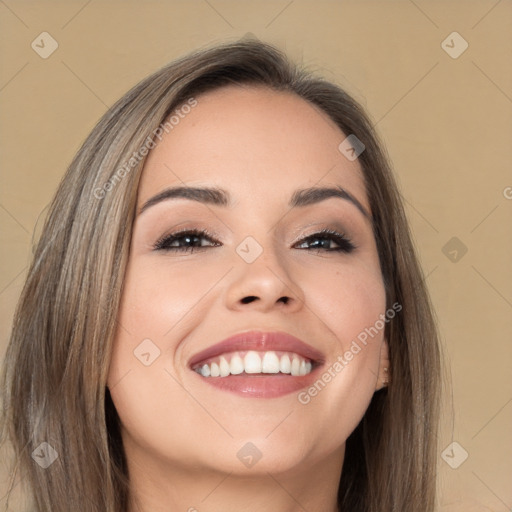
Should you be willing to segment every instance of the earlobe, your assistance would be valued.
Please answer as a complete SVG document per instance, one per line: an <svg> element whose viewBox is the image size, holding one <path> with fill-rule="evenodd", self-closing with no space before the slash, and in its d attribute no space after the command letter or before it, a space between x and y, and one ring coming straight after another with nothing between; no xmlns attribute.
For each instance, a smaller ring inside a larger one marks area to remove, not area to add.
<svg viewBox="0 0 512 512"><path fill-rule="evenodd" d="M375 389L376 391L388 386L391 380L391 373L389 355L389 349L387 340L383 340L381 347L379 367L379 371Z"/></svg>

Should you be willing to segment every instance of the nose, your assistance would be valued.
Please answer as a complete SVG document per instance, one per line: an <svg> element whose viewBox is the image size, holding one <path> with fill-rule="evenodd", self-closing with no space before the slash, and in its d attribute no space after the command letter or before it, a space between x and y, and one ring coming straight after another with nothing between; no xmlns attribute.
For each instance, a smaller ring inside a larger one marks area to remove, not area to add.
<svg viewBox="0 0 512 512"><path fill-rule="evenodd" d="M236 264L236 270L230 274L231 281L226 294L226 305L230 310L246 311L250 310L265 312L277 309L291 313L300 310L304 304L304 293L300 286L292 279L278 256L269 249L265 249L260 257L250 264L240 259Z"/></svg>

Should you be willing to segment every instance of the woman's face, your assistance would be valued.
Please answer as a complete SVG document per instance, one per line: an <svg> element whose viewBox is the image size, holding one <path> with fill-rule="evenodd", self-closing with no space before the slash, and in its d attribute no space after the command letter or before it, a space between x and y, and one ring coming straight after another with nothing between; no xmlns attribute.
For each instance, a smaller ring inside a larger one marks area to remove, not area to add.
<svg viewBox="0 0 512 512"><path fill-rule="evenodd" d="M370 219L371 214L359 163L337 149L347 136L323 113L295 95L259 88L230 86L199 96L195 106L180 111L179 120L148 155L138 193L138 205L108 381L112 398L121 420L123 440L128 460L145 468L158 467L170 470L215 470L240 474L277 473L306 467L341 468L345 441L363 416L375 390L381 386L386 349L382 319L386 309L384 287ZM222 193L177 195L160 193L178 187L222 189ZM252 332L281 333L235 339L233 344L208 349L237 334ZM338 195L297 191L309 188L344 190ZM174 232L205 230L209 235L192 234L169 238ZM327 229L337 234L319 233Z"/></svg>

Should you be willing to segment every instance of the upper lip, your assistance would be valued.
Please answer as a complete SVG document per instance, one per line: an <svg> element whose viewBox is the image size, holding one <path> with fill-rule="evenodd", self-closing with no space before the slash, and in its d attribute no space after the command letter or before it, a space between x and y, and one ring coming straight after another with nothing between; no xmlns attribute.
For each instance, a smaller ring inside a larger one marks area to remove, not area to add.
<svg viewBox="0 0 512 512"><path fill-rule="evenodd" d="M200 362L229 352L254 350L257 351L269 351L274 350L295 353L316 363L322 363L324 360L324 355L318 350L309 345L303 341L288 333L280 331L275 331L269 332L258 330L252 330L235 334L221 341L194 355L189 362L189 366L192 367Z"/></svg>

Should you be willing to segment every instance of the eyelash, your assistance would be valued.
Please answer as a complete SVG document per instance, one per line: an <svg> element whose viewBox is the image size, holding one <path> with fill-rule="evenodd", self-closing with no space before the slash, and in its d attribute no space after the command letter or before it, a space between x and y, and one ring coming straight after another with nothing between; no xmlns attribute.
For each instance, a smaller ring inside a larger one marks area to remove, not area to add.
<svg viewBox="0 0 512 512"><path fill-rule="evenodd" d="M206 247L216 247L222 245L215 241L213 235L206 230L189 229L173 233L169 235L165 235L158 240L154 246L154 250L158 251L181 252L193 252L199 249L200 250ZM304 243L316 238L332 240L340 247L332 249L308 249L318 251L351 253L357 248L351 240L345 235L334 230L324 229L304 238L297 243ZM208 246L189 246L181 247L171 246L170 244L186 237L190 237L207 238L216 244Z"/></svg>

